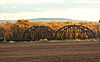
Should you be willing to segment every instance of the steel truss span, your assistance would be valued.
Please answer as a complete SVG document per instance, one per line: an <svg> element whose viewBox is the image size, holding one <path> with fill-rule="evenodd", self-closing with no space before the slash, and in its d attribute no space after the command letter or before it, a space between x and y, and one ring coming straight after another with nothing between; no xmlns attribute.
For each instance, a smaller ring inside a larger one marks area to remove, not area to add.
<svg viewBox="0 0 100 62"><path fill-rule="evenodd" d="M91 39L96 38L95 34L92 30L87 27L79 25L69 25L65 26L56 31L55 31L49 27L47 26L33 26L27 29L23 34L23 40L28 40L26 41L31 40L38 40L42 39L55 40L60 40L73 39Z"/></svg>
<svg viewBox="0 0 100 62"><path fill-rule="evenodd" d="M55 31L49 27L45 26L33 26L29 28L24 32L23 36L23 40L38 40L43 39L54 40L55 38Z"/></svg>
<svg viewBox="0 0 100 62"><path fill-rule="evenodd" d="M56 40L60 40L71 39L91 39L96 38L95 33L90 29L84 26L78 25L67 25L69 26L65 26L61 28L57 31L56 30L55 36Z"/></svg>

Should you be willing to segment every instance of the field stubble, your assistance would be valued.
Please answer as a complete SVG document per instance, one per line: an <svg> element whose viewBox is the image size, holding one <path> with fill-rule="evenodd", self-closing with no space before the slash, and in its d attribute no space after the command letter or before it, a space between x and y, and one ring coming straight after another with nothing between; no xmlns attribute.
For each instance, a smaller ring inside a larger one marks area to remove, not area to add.
<svg viewBox="0 0 100 62"><path fill-rule="evenodd" d="M7 43L0 43L0 62L100 62L100 42L98 41L81 42L75 41L77 42L71 41L73 42L66 41L68 42L38 42L36 43L32 42L34 43L30 42L23 42Z"/></svg>

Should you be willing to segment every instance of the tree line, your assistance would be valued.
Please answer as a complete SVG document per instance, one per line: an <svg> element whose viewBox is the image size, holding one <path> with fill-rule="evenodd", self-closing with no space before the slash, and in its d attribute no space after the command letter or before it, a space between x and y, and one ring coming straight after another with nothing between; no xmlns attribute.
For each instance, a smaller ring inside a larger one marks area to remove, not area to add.
<svg viewBox="0 0 100 62"><path fill-rule="evenodd" d="M24 31L29 28L33 26L47 26L51 28L56 31L62 27L64 26L71 25L82 25L89 28L89 29L93 30L93 31L99 39L100 37L100 23L86 22L82 22L82 21L77 23L72 21L60 22L52 22L46 23L36 22L32 22L28 20L17 20L17 22L15 23L5 22L7 23L0 23L0 40L5 40L3 39L8 40L21 40L23 36Z"/></svg>

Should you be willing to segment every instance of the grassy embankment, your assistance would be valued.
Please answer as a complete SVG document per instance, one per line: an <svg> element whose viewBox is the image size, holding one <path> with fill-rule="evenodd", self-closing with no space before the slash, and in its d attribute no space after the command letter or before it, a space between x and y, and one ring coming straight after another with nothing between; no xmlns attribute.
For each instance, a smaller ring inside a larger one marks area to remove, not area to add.
<svg viewBox="0 0 100 62"><path fill-rule="evenodd" d="M100 39L87 39L83 40L79 39L69 40L52 40L42 39L38 41L0 41L0 43L10 43L23 42L29 42L33 43L44 42L82 42L95 41L100 41Z"/></svg>

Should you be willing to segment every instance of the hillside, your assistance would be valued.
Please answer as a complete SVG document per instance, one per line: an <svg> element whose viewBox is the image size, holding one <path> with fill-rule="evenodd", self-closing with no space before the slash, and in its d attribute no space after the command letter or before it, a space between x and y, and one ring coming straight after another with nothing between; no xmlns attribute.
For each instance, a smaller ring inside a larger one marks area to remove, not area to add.
<svg viewBox="0 0 100 62"><path fill-rule="evenodd" d="M80 20L76 20L65 18L38 18L34 19L26 19L31 21L34 22L40 22L44 23L53 22L64 22L69 21L78 22L83 21L87 22L91 22L93 21ZM0 20L0 23L11 22L16 22L16 20Z"/></svg>

